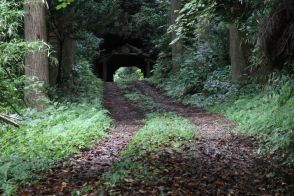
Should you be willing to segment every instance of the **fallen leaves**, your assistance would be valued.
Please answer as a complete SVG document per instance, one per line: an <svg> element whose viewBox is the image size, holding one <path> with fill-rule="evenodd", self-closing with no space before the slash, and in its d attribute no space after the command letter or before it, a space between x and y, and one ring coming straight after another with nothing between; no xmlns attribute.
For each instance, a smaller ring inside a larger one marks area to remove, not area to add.
<svg viewBox="0 0 294 196"><path fill-rule="evenodd" d="M64 189L67 187L68 183L64 182L63 181L60 187L60 191L59 189L60 192L64 192Z"/></svg>
<svg viewBox="0 0 294 196"><path fill-rule="evenodd" d="M131 179L124 179L125 184L126 183L130 183L130 184L135 182L135 180Z"/></svg>

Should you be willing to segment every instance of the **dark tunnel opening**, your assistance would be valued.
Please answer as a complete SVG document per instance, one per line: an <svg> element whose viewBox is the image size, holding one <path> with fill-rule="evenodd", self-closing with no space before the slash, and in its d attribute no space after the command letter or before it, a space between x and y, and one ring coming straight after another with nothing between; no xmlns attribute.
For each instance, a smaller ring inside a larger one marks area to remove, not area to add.
<svg viewBox="0 0 294 196"><path fill-rule="evenodd" d="M151 76L151 71L153 67L155 59L156 59L156 55L147 53L150 51L150 47L146 46L142 40L138 39L130 39L111 34L106 34L102 36L104 40L103 44L101 46L102 53L99 58L96 59L95 65L93 69L95 74L106 82L114 82L114 75L116 71L121 67L136 67L142 70L144 75L144 79Z"/></svg>
<svg viewBox="0 0 294 196"><path fill-rule="evenodd" d="M103 79L106 82L113 82L114 80L113 76L117 70L121 67L136 67L142 70L143 73L145 78L150 77L151 73L151 69L152 67L151 63L146 60L144 56L121 55L120 55L112 55L111 57L104 59L95 66L96 70L94 71L97 73L98 77Z"/></svg>

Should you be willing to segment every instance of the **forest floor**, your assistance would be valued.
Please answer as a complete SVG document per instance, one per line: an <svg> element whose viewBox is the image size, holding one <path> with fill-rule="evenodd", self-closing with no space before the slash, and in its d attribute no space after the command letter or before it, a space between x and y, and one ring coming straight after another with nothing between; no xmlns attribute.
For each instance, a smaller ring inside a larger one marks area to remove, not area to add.
<svg viewBox="0 0 294 196"><path fill-rule="evenodd" d="M104 105L114 120L115 126L110 132L110 136L105 140L97 144L94 148L86 150L75 156L61 166L51 170L43 176L43 180L20 191L20 195L107 195L111 194L116 195L290 195L294 194L294 186L293 169L284 166L280 166L274 158L260 157L254 153L258 146L258 142L252 138L236 134L232 132L234 125L222 116L176 103L146 82L140 81L134 81L130 87L144 95L150 97L161 107L164 112L173 112L195 124L198 129L198 137L192 141L181 151L166 149L156 155L147 155L140 158L139 162L156 174L157 178L136 178L136 176L144 176L144 174L133 174L133 179L125 178L121 185L116 185L102 192L98 189L106 185L105 179L101 182L104 174L110 171L114 162L120 162L120 152L128 146L134 135L144 124L145 115L139 107L124 98L123 93L114 83L105 83Z"/></svg>

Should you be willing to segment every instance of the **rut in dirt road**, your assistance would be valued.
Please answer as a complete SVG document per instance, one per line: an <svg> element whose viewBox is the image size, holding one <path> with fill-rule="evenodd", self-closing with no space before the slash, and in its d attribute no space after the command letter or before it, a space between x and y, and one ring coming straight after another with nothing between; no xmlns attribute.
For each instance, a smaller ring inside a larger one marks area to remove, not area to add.
<svg viewBox="0 0 294 196"><path fill-rule="evenodd" d="M88 185L95 187L95 183L100 180L101 175L110 168L110 167L118 158L119 153L130 141L134 133L141 127L144 114L136 107L128 102L123 96L120 91L114 83L105 83L104 94L104 107L107 109L114 120L115 126L110 132L111 135L91 149L83 152L73 157L61 167L54 169L44 176L42 181L27 188L21 191L19 195L70 195L72 191L81 189L83 186Z"/></svg>
<svg viewBox="0 0 294 196"><path fill-rule="evenodd" d="M199 130L199 139L193 142L190 151L197 153L197 159L190 163L186 162L186 172L189 172L189 179L183 180L182 185L177 178L183 174L175 173L169 176L170 182L165 182L165 184L169 184L171 190L176 189L178 194L197 194L225 195L229 194L246 195L265 195L276 194L281 195L294 193L293 174L293 169L280 165L272 158L266 158L258 157L254 152L258 145L254 139L234 134L230 131L234 128L234 125L220 115L215 114L199 109L182 105L174 102L149 84L143 81L135 81L132 86L143 94L152 97L156 103L160 104L166 112L175 112L188 119L192 122L196 124ZM172 168L182 167L182 165L172 164ZM162 162L168 162L170 158L164 158ZM179 157L179 163L182 159ZM182 188L178 189L179 185Z"/></svg>

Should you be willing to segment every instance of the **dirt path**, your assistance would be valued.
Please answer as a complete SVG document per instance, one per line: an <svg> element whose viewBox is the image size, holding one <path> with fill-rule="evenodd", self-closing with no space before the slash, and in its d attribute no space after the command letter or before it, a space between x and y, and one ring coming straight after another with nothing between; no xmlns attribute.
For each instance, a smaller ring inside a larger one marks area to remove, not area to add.
<svg viewBox="0 0 294 196"><path fill-rule="evenodd" d="M279 166L274 159L270 158L267 159L259 157L253 153L258 143L251 138L240 136L230 133L234 126L224 118L219 115L210 113L205 111L175 103L165 96L164 96L156 89L145 82L137 81L132 85L143 94L153 97L156 102L162 105L165 111L178 113L196 124L200 132L200 136L199 140L195 141L187 154L196 154L196 160L186 159L184 165L185 169L178 169L183 167L183 158L187 157L185 154L178 157L162 156L161 161L169 171L173 171L172 174L168 173L168 178L163 178L167 181L163 185L165 192L169 195L236 195L289 195L294 194L294 177L293 169ZM182 178L183 174L187 177Z"/></svg>
<svg viewBox="0 0 294 196"><path fill-rule="evenodd" d="M120 91L114 83L105 83L104 106L110 113L115 123L115 127L110 132L110 136L91 149L83 152L73 157L61 167L53 169L43 177L44 180L36 184L30 186L19 193L21 195L70 195L73 190L80 189L87 184L95 187L95 184L100 178L103 173L110 168L114 161L118 159L119 152L129 143L134 133L139 129L142 124L141 122L144 117L144 115L138 108L126 101Z"/></svg>

